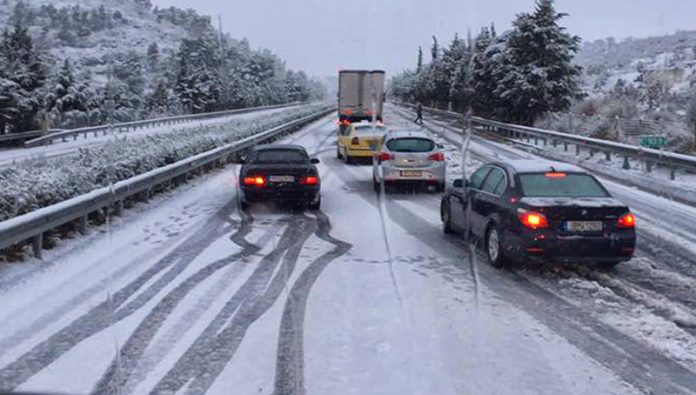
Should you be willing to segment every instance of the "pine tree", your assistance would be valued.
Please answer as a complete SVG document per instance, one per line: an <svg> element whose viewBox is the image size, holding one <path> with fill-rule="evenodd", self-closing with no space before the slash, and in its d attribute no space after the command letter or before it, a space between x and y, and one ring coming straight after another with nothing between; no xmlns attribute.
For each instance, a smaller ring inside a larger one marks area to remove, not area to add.
<svg viewBox="0 0 696 395"><path fill-rule="evenodd" d="M152 42L148 47L147 52L147 61L148 67L150 71L157 70L159 63L160 57L160 53L159 48L156 42Z"/></svg>
<svg viewBox="0 0 696 395"><path fill-rule="evenodd" d="M0 56L3 60L6 77L3 83L5 91L4 95L12 98L3 100L15 107L2 110L5 115L11 114L4 125L12 131L23 131L38 127L36 116L40 109L40 89L45 83L45 75L44 68L38 53L34 48L33 42L26 29L20 23L16 23L12 32L5 31L0 49Z"/></svg>
<svg viewBox="0 0 696 395"><path fill-rule="evenodd" d="M504 41L498 41L494 47L494 38L490 30L484 27L475 39L470 69L471 90L472 90L470 103L474 114L485 117L493 115L495 109L498 105L495 95L495 90L497 86L494 76L496 66L495 61L500 58L502 50L504 46Z"/></svg>
<svg viewBox="0 0 696 395"><path fill-rule="evenodd" d="M416 73L420 73L422 71L423 65L423 53L422 48L420 45L418 48L418 55L417 62Z"/></svg>
<svg viewBox="0 0 696 395"><path fill-rule="evenodd" d="M437 38L438 37L434 36L431 38L433 39L433 43L431 47L431 57L432 61L436 61L438 59L440 50Z"/></svg>
<svg viewBox="0 0 696 395"><path fill-rule="evenodd" d="M537 0L535 13L529 14L520 14L514 22L514 27L507 41L507 52L509 56L505 65L506 72L499 84L497 91L510 105L509 112L513 121L531 125L541 114L550 111L563 111L569 108L572 100L580 96L578 77L582 71L579 67L572 64L572 60L579 47L580 38L570 35L557 23L567 15L554 10L554 0Z"/></svg>

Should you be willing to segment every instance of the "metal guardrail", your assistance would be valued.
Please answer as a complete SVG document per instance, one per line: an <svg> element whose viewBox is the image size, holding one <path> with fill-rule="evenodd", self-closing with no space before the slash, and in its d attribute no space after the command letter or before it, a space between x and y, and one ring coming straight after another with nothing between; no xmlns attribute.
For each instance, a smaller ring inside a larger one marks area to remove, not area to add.
<svg viewBox="0 0 696 395"><path fill-rule="evenodd" d="M0 223L0 250L17 243L31 239L35 255L40 259L43 246L43 233L59 227L73 221L80 220L79 230L83 235L86 231L89 214L104 208L114 208L114 213L119 214L122 209L124 200L137 194L145 193L145 200L154 187L178 179L183 176L227 163L231 157L260 143L274 139L287 132L305 125L335 111L334 106L320 110L313 114L248 137L227 145L188 158L177 162L116 183L111 187L104 187L59 203L4 221Z"/></svg>
<svg viewBox="0 0 696 395"><path fill-rule="evenodd" d="M40 130L34 130L32 131L22 132L18 133L14 133L0 134L0 143L5 142L22 142L26 140L33 139L42 136L43 132ZM54 133L64 131L61 129L50 129L47 133Z"/></svg>
<svg viewBox="0 0 696 395"><path fill-rule="evenodd" d="M540 139L545 147L549 142L555 147L561 142L564 146L564 150L568 152L569 144L574 145L576 155L580 155L582 148L588 149L591 157L600 152L605 154L607 160L611 160L611 156L614 154L623 156L623 169L630 169L630 159L644 161L647 172L652 172L655 165L661 166L670 169L670 179L675 180L677 170L683 170L691 172L696 172L696 156L681 154L594 138L548 130L500 122L478 117L471 117L472 125L489 132L495 133L507 138L516 139L524 138L529 140L534 139L536 145ZM454 112L424 107L424 110L437 115L465 120L465 115ZM411 108L415 105L402 103L401 105Z"/></svg>
<svg viewBox="0 0 696 395"><path fill-rule="evenodd" d="M105 135L111 130L121 132L126 132L130 130L135 130L139 128L146 128L165 125L171 125L180 123L233 115L248 113L258 111L284 108L298 105L303 103L297 102L286 104L256 107L206 113L177 116L146 120L121 123L110 125L104 125L57 131L25 142L24 146L28 148L44 145L52 144L54 140L59 140L66 141L71 137L76 141L80 134L87 138L89 134L93 134L95 138L100 134Z"/></svg>

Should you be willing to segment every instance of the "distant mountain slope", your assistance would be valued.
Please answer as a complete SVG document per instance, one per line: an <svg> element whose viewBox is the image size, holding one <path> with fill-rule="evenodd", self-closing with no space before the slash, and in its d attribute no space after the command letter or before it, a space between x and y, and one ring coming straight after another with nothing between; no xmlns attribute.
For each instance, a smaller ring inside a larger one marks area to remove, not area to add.
<svg viewBox="0 0 696 395"><path fill-rule="evenodd" d="M575 61L585 68L585 89L592 95L611 92L618 84L631 86L645 90L644 94L654 93L672 101L685 99L696 83L696 31L683 31L670 35L637 39L629 39L618 42L613 38L584 43Z"/></svg>

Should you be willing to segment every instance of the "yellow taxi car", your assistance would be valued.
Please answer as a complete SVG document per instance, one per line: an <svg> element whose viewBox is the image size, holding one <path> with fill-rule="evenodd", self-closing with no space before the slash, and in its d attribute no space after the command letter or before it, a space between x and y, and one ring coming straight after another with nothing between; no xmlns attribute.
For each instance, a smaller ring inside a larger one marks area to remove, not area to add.
<svg viewBox="0 0 696 395"><path fill-rule="evenodd" d="M378 123L374 125L368 122L360 122L358 123L344 124L340 125L338 133L337 158L345 160L348 164L353 163L358 159L371 159L379 150L382 139L388 130L384 124Z"/></svg>

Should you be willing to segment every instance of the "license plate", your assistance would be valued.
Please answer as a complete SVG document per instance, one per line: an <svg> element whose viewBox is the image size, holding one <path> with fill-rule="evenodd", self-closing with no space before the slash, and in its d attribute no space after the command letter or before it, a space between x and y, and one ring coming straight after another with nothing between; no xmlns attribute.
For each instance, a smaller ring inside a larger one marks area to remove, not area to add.
<svg viewBox="0 0 696 395"><path fill-rule="evenodd" d="M269 181L273 183L291 183L295 181L295 177L293 176L269 176Z"/></svg>
<svg viewBox="0 0 696 395"><path fill-rule="evenodd" d="M402 177L422 177L422 171L401 171L400 173Z"/></svg>
<svg viewBox="0 0 696 395"><path fill-rule="evenodd" d="M603 229L603 223L600 221L568 221L566 226L568 231L575 232L601 232Z"/></svg>

